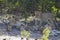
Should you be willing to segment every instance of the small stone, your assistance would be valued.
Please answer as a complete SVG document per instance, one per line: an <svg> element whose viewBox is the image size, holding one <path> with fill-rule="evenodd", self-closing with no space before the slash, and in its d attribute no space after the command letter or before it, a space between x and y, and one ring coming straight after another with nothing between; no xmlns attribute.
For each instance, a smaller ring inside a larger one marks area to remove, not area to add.
<svg viewBox="0 0 60 40"><path fill-rule="evenodd" d="M2 39L5 40L7 39Z"/></svg>
<svg viewBox="0 0 60 40"><path fill-rule="evenodd" d="M36 38L35 40L37 40Z"/></svg>

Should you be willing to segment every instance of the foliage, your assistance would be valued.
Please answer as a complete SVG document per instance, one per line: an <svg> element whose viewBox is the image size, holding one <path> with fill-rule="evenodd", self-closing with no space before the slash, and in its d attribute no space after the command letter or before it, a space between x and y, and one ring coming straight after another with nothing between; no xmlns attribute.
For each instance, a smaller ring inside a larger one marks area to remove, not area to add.
<svg viewBox="0 0 60 40"><path fill-rule="evenodd" d="M55 7L59 9L60 9L60 0L55 0Z"/></svg>
<svg viewBox="0 0 60 40"><path fill-rule="evenodd" d="M21 37L29 37L30 35L30 33L28 31L24 30L21 32Z"/></svg>
<svg viewBox="0 0 60 40"><path fill-rule="evenodd" d="M49 35L51 31L47 28L46 27L43 31L43 36L42 34L41 40L48 40Z"/></svg>
<svg viewBox="0 0 60 40"><path fill-rule="evenodd" d="M54 5L52 8L53 15L56 16L57 16L56 11L57 13L57 9Z"/></svg>
<svg viewBox="0 0 60 40"><path fill-rule="evenodd" d="M57 8L55 8L55 5L56 3L55 3L56 1L55 0L0 0L0 9L2 9L2 5L5 5L6 7L8 7L9 10L17 9L16 10L23 11L24 13L23 14L26 19L28 17L28 13L30 16L33 13L38 10L40 11L43 11L43 12L53 12L54 16L55 16L55 13L56 13L55 9L57 9ZM1 10L0 11L1 11Z"/></svg>

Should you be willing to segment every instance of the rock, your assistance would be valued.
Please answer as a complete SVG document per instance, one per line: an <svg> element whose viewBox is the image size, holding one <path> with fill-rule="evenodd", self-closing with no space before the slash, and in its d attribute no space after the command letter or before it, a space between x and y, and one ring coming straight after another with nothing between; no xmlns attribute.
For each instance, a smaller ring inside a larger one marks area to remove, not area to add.
<svg viewBox="0 0 60 40"><path fill-rule="evenodd" d="M20 29L22 32L25 28L24 27L20 27Z"/></svg>
<svg viewBox="0 0 60 40"><path fill-rule="evenodd" d="M7 29L7 31L11 31L12 30L12 26L8 26Z"/></svg>
<svg viewBox="0 0 60 40"><path fill-rule="evenodd" d="M2 39L5 40L7 39Z"/></svg>
<svg viewBox="0 0 60 40"><path fill-rule="evenodd" d="M16 24L15 24L17 29L20 29L21 27L25 27L25 24L21 22L17 21Z"/></svg>
<svg viewBox="0 0 60 40"><path fill-rule="evenodd" d="M26 40L26 38L22 38L24 39L20 39L22 40Z"/></svg>
<svg viewBox="0 0 60 40"><path fill-rule="evenodd" d="M9 20L5 19L3 19L3 23L4 23L8 24L9 22Z"/></svg>
<svg viewBox="0 0 60 40"><path fill-rule="evenodd" d="M53 35L58 35L54 32L50 32L52 33L49 35L55 36Z"/></svg>
<svg viewBox="0 0 60 40"><path fill-rule="evenodd" d="M56 37L59 33L60 35L60 31L56 30L52 30L51 34L49 35L53 35L54 36L55 35Z"/></svg>

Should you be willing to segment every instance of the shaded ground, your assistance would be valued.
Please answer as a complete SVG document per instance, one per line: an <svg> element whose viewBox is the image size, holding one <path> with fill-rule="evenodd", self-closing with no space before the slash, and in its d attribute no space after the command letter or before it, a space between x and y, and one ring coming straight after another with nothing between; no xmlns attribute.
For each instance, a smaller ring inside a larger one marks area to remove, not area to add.
<svg viewBox="0 0 60 40"><path fill-rule="evenodd" d="M6 27L7 27L5 24L0 22L0 40L4 39L2 38L7 38L7 40L10 40L8 39L13 40L20 40L20 32L22 31L15 29L17 28L12 29L12 31L10 32L6 31ZM36 38L40 39L41 35L39 31L34 31L36 32L28 31L31 33L30 36L30 40L34 40ZM50 36L49 39L52 40L60 40L60 33L57 37L57 35L53 36ZM34 21L32 24L32 21L29 25L29 26L33 25L34 27ZM30 21L30 17L28 20ZM32 19L33 21L33 18ZM39 23L38 22L38 24L39 24ZM36 28L37 28L37 27L36 26ZM32 27L32 29L33 29L33 28ZM25 40L25 39L24 38L24 40Z"/></svg>
<svg viewBox="0 0 60 40"><path fill-rule="evenodd" d="M20 40L20 31L16 29L14 29L10 32L7 32L5 28L6 28L6 25L2 24L0 24L0 40L3 40L1 39L6 38L8 40ZM33 33L35 32L29 32L31 33L31 37L30 40L35 40L33 39L38 38L38 40L41 36L41 34L39 32L35 33L37 32ZM53 40L60 40L60 35L56 36L57 35L53 36L49 36L51 37L48 39ZM24 38L24 40L25 40L25 39Z"/></svg>

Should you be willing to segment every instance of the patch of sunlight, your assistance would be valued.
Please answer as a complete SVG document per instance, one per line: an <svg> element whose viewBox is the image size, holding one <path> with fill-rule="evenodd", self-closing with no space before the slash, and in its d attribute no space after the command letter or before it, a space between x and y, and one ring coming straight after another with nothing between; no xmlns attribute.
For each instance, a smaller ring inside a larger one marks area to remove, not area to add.
<svg viewBox="0 0 60 40"><path fill-rule="evenodd" d="M0 18L7 19L10 17L14 16L16 15L8 14L3 14L5 15L1 15Z"/></svg>
<svg viewBox="0 0 60 40"><path fill-rule="evenodd" d="M58 22L59 20L60 22L60 18L56 18Z"/></svg>
<svg viewBox="0 0 60 40"><path fill-rule="evenodd" d="M25 18L21 19L19 20L21 21L25 21Z"/></svg>
<svg viewBox="0 0 60 40"><path fill-rule="evenodd" d="M31 16L27 18L27 22L29 22L33 20L34 18L35 17Z"/></svg>
<svg viewBox="0 0 60 40"><path fill-rule="evenodd" d="M6 14L1 16L4 17L2 18L8 18L15 15L7 14ZM7 16L8 17L6 17L6 16Z"/></svg>
<svg viewBox="0 0 60 40"><path fill-rule="evenodd" d="M19 2L17 0L16 5L17 6L19 6Z"/></svg>
<svg viewBox="0 0 60 40"><path fill-rule="evenodd" d="M28 17L26 22L28 22L32 21L35 17L31 16L29 17ZM20 19L20 21L25 21L25 18L21 18L23 19Z"/></svg>
<svg viewBox="0 0 60 40"><path fill-rule="evenodd" d="M60 9L59 12L60 14Z"/></svg>
<svg viewBox="0 0 60 40"><path fill-rule="evenodd" d="M54 5L52 8L52 9L54 12L58 10L57 9Z"/></svg>
<svg viewBox="0 0 60 40"><path fill-rule="evenodd" d="M56 16L57 9L54 5L52 8L53 15Z"/></svg>

